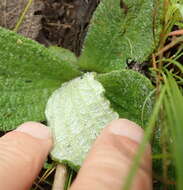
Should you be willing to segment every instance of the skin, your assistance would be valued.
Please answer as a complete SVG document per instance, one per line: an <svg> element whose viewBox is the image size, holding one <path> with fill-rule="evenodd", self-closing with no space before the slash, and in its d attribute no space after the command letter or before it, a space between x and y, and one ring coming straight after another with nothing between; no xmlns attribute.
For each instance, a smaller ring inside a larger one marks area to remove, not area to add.
<svg viewBox="0 0 183 190"><path fill-rule="evenodd" d="M71 188L71 190L111 190L121 190L129 170L135 154L143 137L143 131L137 124L125 119L122 119L111 122L102 132L93 145L78 175ZM51 133L48 128L41 124L33 122L29 122L22 125L16 130L7 134L0 138L0 181L1 179L0 189L12 190L28 190L41 169L45 160L51 149L53 144ZM151 171L151 153L150 146L147 146L146 152L145 152L136 176L135 177L131 190L152 190Z"/></svg>

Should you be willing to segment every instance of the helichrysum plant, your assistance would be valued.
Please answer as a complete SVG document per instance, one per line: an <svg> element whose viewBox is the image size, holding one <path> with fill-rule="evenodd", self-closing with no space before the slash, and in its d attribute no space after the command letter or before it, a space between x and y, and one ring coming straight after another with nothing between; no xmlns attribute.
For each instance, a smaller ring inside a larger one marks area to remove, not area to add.
<svg viewBox="0 0 183 190"><path fill-rule="evenodd" d="M1 94L0 103L0 131L6 131L13 130L17 126L23 122L31 120L36 121L47 121L48 126L52 129L54 135L55 145L51 154L53 159L61 163L66 162L73 168L77 170L82 163L85 156L94 140L100 133L103 128L111 121L120 117L130 119L142 126L145 127L151 113L153 106L153 99L151 95L153 90L153 86L148 78L135 71L128 69L128 63L133 61L140 63L146 61L156 46L161 27L161 17L154 14L156 4L156 0L147 0L143 1L139 0L127 0L123 2L119 0L103 0L98 7L93 16L84 44L81 56L77 59L70 51L56 47L46 48L32 40L23 37L0 27L0 90Z"/></svg>

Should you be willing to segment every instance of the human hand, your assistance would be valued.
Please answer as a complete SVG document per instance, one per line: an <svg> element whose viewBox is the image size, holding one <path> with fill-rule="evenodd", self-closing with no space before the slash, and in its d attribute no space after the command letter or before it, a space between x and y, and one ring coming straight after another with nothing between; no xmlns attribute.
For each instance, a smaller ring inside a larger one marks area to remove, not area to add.
<svg viewBox="0 0 183 190"><path fill-rule="evenodd" d="M79 173L70 190L121 190L131 165L134 156L137 151L139 144L143 137L143 130L134 123L124 119L120 119L112 122L109 126L105 128L92 147ZM52 146L52 138L48 128L41 124L33 122L29 122L22 125L14 131L6 134L6 135L0 138L0 189L4 190L28 190L41 169L46 158ZM151 173L151 155L150 146L148 146L145 153L132 186L132 190L152 190Z"/></svg>

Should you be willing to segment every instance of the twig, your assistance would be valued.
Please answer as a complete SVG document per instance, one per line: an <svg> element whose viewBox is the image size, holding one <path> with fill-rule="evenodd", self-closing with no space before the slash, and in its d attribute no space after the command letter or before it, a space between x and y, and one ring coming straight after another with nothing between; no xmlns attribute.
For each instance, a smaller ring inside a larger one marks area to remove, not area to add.
<svg viewBox="0 0 183 190"><path fill-rule="evenodd" d="M4 4L2 1L2 5L4 9L3 10L3 14L2 12L3 16L3 23L4 27L7 27L7 17L6 10L7 4L7 0L4 0Z"/></svg>
<svg viewBox="0 0 183 190"><path fill-rule="evenodd" d="M67 173L67 169L65 165L59 164L58 164L56 168L56 172L55 174L54 181L53 185L52 190L64 190L65 183L66 181Z"/></svg>
<svg viewBox="0 0 183 190"><path fill-rule="evenodd" d="M51 173L56 169L55 165L52 169L47 169L45 173L44 173L42 177L38 178L40 177L37 178L39 179L38 182L35 183L36 187L32 190L37 190L39 184L44 181L44 183L46 179L50 174L51 176Z"/></svg>
<svg viewBox="0 0 183 190"><path fill-rule="evenodd" d="M29 0L26 6L19 19L13 31L17 32L25 17L25 16L31 5L34 0Z"/></svg>
<svg viewBox="0 0 183 190"><path fill-rule="evenodd" d="M156 81L156 85L157 89L156 94L159 95L160 89L160 84L161 78L160 80L161 76L161 75L158 69L156 58L155 54L152 55L152 60L153 68L157 74Z"/></svg>
<svg viewBox="0 0 183 190"><path fill-rule="evenodd" d="M168 36L174 36L179 35L183 35L183 29L181 30L177 30L169 33Z"/></svg>
<svg viewBox="0 0 183 190"><path fill-rule="evenodd" d="M161 178L163 177L157 176L154 172L153 174L153 178L158 181L165 184L170 185L176 185L176 181L171 180L167 180L165 181Z"/></svg>
<svg viewBox="0 0 183 190"><path fill-rule="evenodd" d="M180 38L177 38L170 43L164 47L158 52L154 55L157 56L158 56L162 54L168 50L173 47L177 44L181 42L183 42L183 37L178 37Z"/></svg>

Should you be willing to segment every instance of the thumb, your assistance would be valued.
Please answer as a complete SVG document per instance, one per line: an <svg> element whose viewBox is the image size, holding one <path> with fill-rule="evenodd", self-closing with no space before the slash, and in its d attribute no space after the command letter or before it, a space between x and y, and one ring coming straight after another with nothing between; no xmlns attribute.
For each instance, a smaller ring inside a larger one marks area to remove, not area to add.
<svg viewBox="0 0 183 190"><path fill-rule="evenodd" d="M96 189L105 190L122 190L122 188L130 170L133 159L137 152L140 143L143 137L143 130L139 126L132 122L124 119L120 119L112 122L108 127L104 129L100 136L97 139L87 157L77 177L70 190L92 190ZM140 166L134 179L131 190L152 190L151 173L151 153L149 144L143 156Z"/></svg>
<svg viewBox="0 0 183 190"><path fill-rule="evenodd" d="M1 181L0 185L0 189L12 190L25 190L29 189L42 167L47 156L52 146L52 140L50 132L48 128L41 124L33 122L29 122L24 124L19 127L14 131L8 133L4 136L0 138L0 179Z"/></svg>

